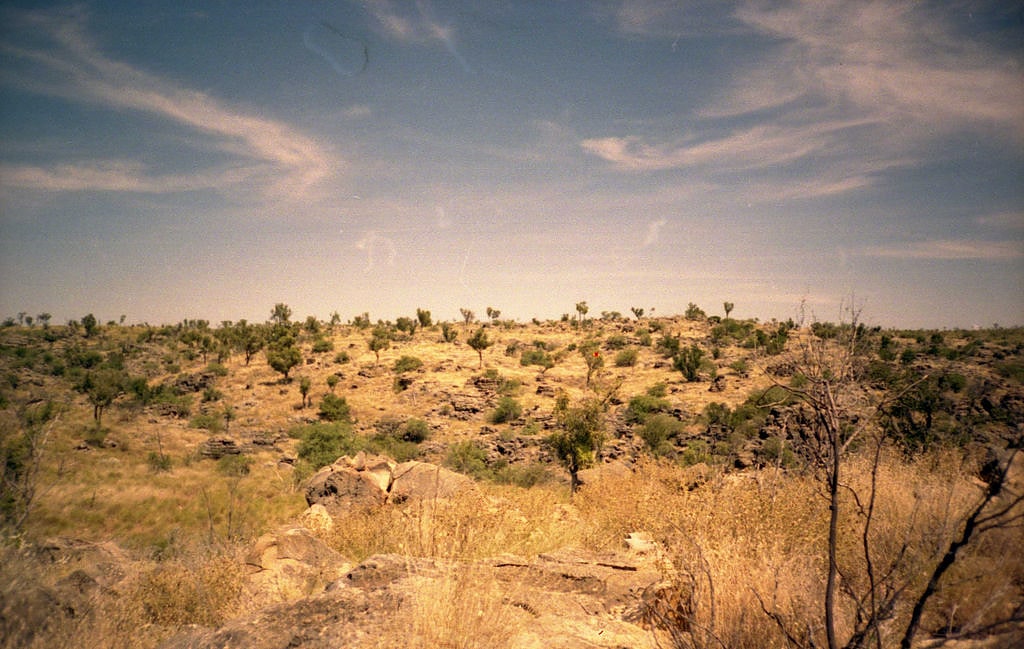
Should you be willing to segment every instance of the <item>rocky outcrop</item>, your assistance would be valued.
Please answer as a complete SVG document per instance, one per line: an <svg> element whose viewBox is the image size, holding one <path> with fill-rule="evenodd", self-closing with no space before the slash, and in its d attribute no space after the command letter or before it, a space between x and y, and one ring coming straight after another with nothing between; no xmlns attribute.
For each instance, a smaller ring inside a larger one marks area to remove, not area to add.
<svg viewBox="0 0 1024 649"><path fill-rule="evenodd" d="M322 591L327 584L336 580L351 569L353 565L303 527L286 527L264 535L257 540L245 557L245 563L251 571L246 582L247 600L256 605L297 599Z"/></svg>
<svg viewBox="0 0 1024 649"><path fill-rule="evenodd" d="M210 649L230 646L257 649L359 647L400 646L416 639L416 646L430 646L417 633L426 628L439 647L472 633L485 646L500 646L517 649L553 649L584 647L615 649L622 647L644 649L656 646L649 630L636 621L644 617L652 586L663 582L664 568L658 546L643 535L633 534L624 552L600 553L570 549L540 555L532 560L510 555L476 562L461 562L393 555L375 555L363 561L315 595L263 609L252 615L229 622L219 629L194 629L170 638L160 649ZM487 642L492 634L502 642Z"/></svg>
<svg viewBox="0 0 1024 649"><path fill-rule="evenodd" d="M242 449L235 440L227 437L210 437L199 445L198 454L204 458L217 460L226 455L237 455L241 453Z"/></svg>
<svg viewBox="0 0 1024 649"><path fill-rule="evenodd" d="M305 493L307 504L312 505L317 504L334 511L357 507L379 506L388 503L398 503L413 499L447 498L474 486L470 478L433 464L412 461L399 464L388 458L380 456L369 456L361 452L353 457L344 457L317 472L308 482Z"/></svg>

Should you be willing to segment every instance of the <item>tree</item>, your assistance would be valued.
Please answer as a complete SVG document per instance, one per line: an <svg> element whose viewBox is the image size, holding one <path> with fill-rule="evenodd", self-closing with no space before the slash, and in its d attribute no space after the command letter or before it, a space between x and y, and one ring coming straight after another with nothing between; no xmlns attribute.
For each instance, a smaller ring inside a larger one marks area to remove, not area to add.
<svg viewBox="0 0 1024 649"><path fill-rule="evenodd" d="M585 362L587 369L586 384L589 388L593 374L604 366L604 360L600 353L599 344L597 341L589 341L582 344L578 347L579 351Z"/></svg>
<svg viewBox="0 0 1024 649"><path fill-rule="evenodd" d="M467 342L478 354L481 368L483 367L482 354L484 350L494 343L488 338L484 328L480 327Z"/></svg>
<svg viewBox="0 0 1024 649"><path fill-rule="evenodd" d="M398 318L395 323L395 328L401 331L406 332L409 336L413 336L419 324L419 320L403 316Z"/></svg>
<svg viewBox="0 0 1024 649"><path fill-rule="evenodd" d="M464 322L467 327L475 320L475 314L472 310L464 308L460 308L460 312L463 318Z"/></svg>
<svg viewBox="0 0 1024 649"><path fill-rule="evenodd" d="M333 394L337 385L339 381L339 378L337 374L331 374L327 376L326 381L330 392Z"/></svg>
<svg viewBox="0 0 1024 649"><path fill-rule="evenodd" d="M706 313L695 304L691 302L689 303L685 312L684 317L689 320L702 320L706 319Z"/></svg>
<svg viewBox="0 0 1024 649"><path fill-rule="evenodd" d="M270 320L277 325L287 325L290 321L292 310L285 303L277 303L272 310Z"/></svg>
<svg viewBox="0 0 1024 649"><path fill-rule="evenodd" d="M266 355L267 361L271 368L278 372L283 374L283 381L288 383L290 370L302 362L302 356L300 351L294 344L292 338L286 338L268 347L266 351Z"/></svg>
<svg viewBox="0 0 1024 649"><path fill-rule="evenodd" d="M607 407L607 401L594 398L585 399L575 406L570 406L568 395L562 393L557 399L554 414L560 430L549 437L548 442L553 452L570 474L571 493L575 494L580 484L578 472L593 463L604 441L604 414Z"/></svg>
<svg viewBox="0 0 1024 649"><path fill-rule="evenodd" d="M37 315L37 319L42 325L44 329L48 328L50 321L52 318L51 314L47 312L44 312Z"/></svg>
<svg viewBox="0 0 1024 649"><path fill-rule="evenodd" d="M375 365L379 365L380 352L390 347L391 333L387 327L381 325L374 328L372 335L368 341L368 347L375 355Z"/></svg>
<svg viewBox="0 0 1024 649"><path fill-rule="evenodd" d="M454 326L447 322L443 322L441 326L442 330L442 338L444 342L451 343L457 340L458 332Z"/></svg>
<svg viewBox="0 0 1024 649"><path fill-rule="evenodd" d="M85 337L91 337L98 331L98 323L96 318L91 312L81 318L80 322L85 332Z"/></svg>
<svg viewBox="0 0 1024 649"><path fill-rule="evenodd" d="M578 314L578 325L582 326L589 308L585 300L580 302L576 303L575 308Z"/></svg>
<svg viewBox="0 0 1024 649"><path fill-rule="evenodd" d="M725 312L726 319L728 319L730 314L734 307L733 303L728 301L723 303L723 307Z"/></svg>
<svg viewBox="0 0 1024 649"><path fill-rule="evenodd" d="M246 366L248 366L253 356L264 348L266 339L264 331L259 327L254 325L250 325L245 319L241 319L233 328L231 339L235 347L243 352Z"/></svg>
<svg viewBox="0 0 1024 649"><path fill-rule="evenodd" d="M488 317L493 321L497 321L500 317L501 311L488 306L486 309L486 313Z"/></svg>
<svg viewBox="0 0 1024 649"><path fill-rule="evenodd" d="M432 322L431 311L417 308L416 312L416 316L418 320L421 327L426 328L432 326Z"/></svg>
<svg viewBox="0 0 1024 649"><path fill-rule="evenodd" d="M128 377L123 371L110 368L103 368L87 373L79 387L80 392L84 392L93 408L93 415L97 430L101 430L101 421L104 410L111 405L120 396L125 392Z"/></svg>
<svg viewBox="0 0 1024 649"><path fill-rule="evenodd" d="M686 348L681 349L673 358L673 368L680 371L688 382L695 382L699 381L699 371L704 353L697 345L693 344Z"/></svg>
<svg viewBox="0 0 1024 649"><path fill-rule="evenodd" d="M643 317L644 313L644 309L636 307L631 307L631 310L637 320L639 320Z"/></svg>
<svg viewBox="0 0 1024 649"><path fill-rule="evenodd" d="M309 393L312 386L312 382L309 376L301 376L299 383L299 388L302 399L302 408L306 408Z"/></svg>

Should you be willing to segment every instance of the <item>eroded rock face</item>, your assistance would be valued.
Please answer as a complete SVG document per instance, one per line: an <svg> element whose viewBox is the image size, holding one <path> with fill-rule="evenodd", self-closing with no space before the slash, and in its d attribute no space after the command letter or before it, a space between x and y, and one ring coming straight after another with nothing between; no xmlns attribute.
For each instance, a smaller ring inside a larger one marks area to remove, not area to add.
<svg viewBox="0 0 1024 649"><path fill-rule="evenodd" d="M362 452L353 457L344 457L332 464L319 470L309 481L306 488L306 500L309 505L321 505L329 511L336 511L356 507L369 507L423 498L448 498L464 490L474 488L471 478L436 465L414 461L398 464L386 457L367 455Z"/></svg>
<svg viewBox="0 0 1024 649"><path fill-rule="evenodd" d="M310 531L302 527L286 527L272 533L266 534L258 539L245 557L245 563L252 571L245 586L249 600L257 604L292 600L322 591L326 584L333 581L351 569L352 565L339 554L312 535Z"/></svg>

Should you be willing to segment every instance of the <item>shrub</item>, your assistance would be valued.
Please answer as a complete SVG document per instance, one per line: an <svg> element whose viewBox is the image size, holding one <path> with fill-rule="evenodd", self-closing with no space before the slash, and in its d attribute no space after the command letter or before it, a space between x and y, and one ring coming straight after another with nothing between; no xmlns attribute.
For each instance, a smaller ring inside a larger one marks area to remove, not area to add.
<svg viewBox="0 0 1024 649"><path fill-rule="evenodd" d="M249 474L253 461L251 457L239 454L237 455L226 455L221 457L217 462L217 471L223 475L230 477L241 477Z"/></svg>
<svg viewBox="0 0 1024 649"><path fill-rule="evenodd" d="M644 394L632 397L625 412L625 420L629 423L644 423L650 415L660 413L669 409L670 405L668 401L660 397L654 396L650 394Z"/></svg>
<svg viewBox="0 0 1024 649"><path fill-rule="evenodd" d="M488 470L486 463L486 452L471 440L467 440L450 445L444 464L449 469L478 478L487 476Z"/></svg>
<svg viewBox="0 0 1024 649"><path fill-rule="evenodd" d="M343 350L337 353L334 358L334 362L338 364L344 364L350 362L350 356L347 351Z"/></svg>
<svg viewBox="0 0 1024 649"><path fill-rule="evenodd" d="M621 334L616 334L611 336L610 336L604 341L604 345L607 349L614 350L623 349L628 343L628 342L625 336Z"/></svg>
<svg viewBox="0 0 1024 649"><path fill-rule="evenodd" d="M311 349L313 353L324 353L332 351L334 348L334 344L330 340L323 338L318 338L313 344Z"/></svg>
<svg viewBox="0 0 1024 649"><path fill-rule="evenodd" d="M706 313L695 304L691 302L688 305L684 315L687 320L702 320L706 319Z"/></svg>
<svg viewBox="0 0 1024 649"><path fill-rule="evenodd" d="M522 412L522 406L517 400L509 396L505 396L500 399L496 408L488 418L490 422L495 424L506 423L514 420L521 416Z"/></svg>
<svg viewBox="0 0 1024 649"><path fill-rule="evenodd" d="M620 351L615 355L614 362L616 367L633 367L636 365L638 357L638 352L634 347L629 349L624 349Z"/></svg>
<svg viewBox="0 0 1024 649"><path fill-rule="evenodd" d="M672 452L673 448L669 440L676 437L683 429L682 423L670 415L658 413L648 417L640 428L639 435L644 441L649 452L656 456L663 456Z"/></svg>
<svg viewBox="0 0 1024 649"><path fill-rule="evenodd" d="M542 367L542 372L554 366L554 360L551 355L547 353L544 349L536 348L534 349L527 349L523 351L519 361L522 366L536 365Z"/></svg>
<svg viewBox="0 0 1024 649"><path fill-rule="evenodd" d="M423 420L412 418L405 423L402 436L403 440L415 443L420 443L430 438L431 432L429 425Z"/></svg>
<svg viewBox="0 0 1024 649"><path fill-rule="evenodd" d="M393 369L395 373L401 373L418 370L423 366L423 361L416 357L407 355L402 355L394 364Z"/></svg>
<svg viewBox="0 0 1024 649"><path fill-rule="evenodd" d="M350 407L345 398L328 392L322 399L319 409L319 417L325 421L336 422L350 422L351 418Z"/></svg>
<svg viewBox="0 0 1024 649"><path fill-rule="evenodd" d="M152 451L147 456L147 463L152 471L157 472L165 472L170 470L172 466L172 462L171 457L165 454Z"/></svg>
<svg viewBox="0 0 1024 649"><path fill-rule="evenodd" d="M346 422L312 424L292 432L300 438L297 453L299 458L309 463L314 470L333 463L337 458L347 455L353 455L363 448L363 440L352 433L350 425Z"/></svg>
<svg viewBox="0 0 1024 649"><path fill-rule="evenodd" d="M202 413L193 417L190 422L190 426L194 428L204 429L212 433L220 433L223 429L223 420L220 415L211 413Z"/></svg>

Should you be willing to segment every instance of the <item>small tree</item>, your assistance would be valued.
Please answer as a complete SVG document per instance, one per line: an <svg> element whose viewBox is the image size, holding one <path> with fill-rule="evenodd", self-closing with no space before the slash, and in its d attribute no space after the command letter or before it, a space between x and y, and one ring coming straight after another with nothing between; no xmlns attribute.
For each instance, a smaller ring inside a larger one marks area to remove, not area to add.
<svg viewBox="0 0 1024 649"><path fill-rule="evenodd" d="M11 526L16 532L22 528L40 494L43 459L51 433L59 418L60 410L59 404L47 401L28 405L18 412L17 429L0 426L0 477L2 481L0 492L0 523Z"/></svg>
<svg viewBox="0 0 1024 649"><path fill-rule="evenodd" d="M267 348L266 353L266 359L271 368L278 372L283 374L283 381L288 383L290 370L298 365L302 360L302 356L300 351L289 339L285 341Z"/></svg>
<svg viewBox="0 0 1024 649"><path fill-rule="evenodd" d="M604 366L604 360L600 353L599 343L596 341L589 341L580 345L578 349L583 358L587 368L586 384L589 388L593 374Z"/></svg>
<svg viewBox="0 0 1024 649"><path fill-rule="evenodd" d="M426 328L432 326L432 320L431 311L417 308L416 312L416 316L418 320L421 327Z"/></svg>
<svg viewBox="0 0 1024 649"><path fill-rule="evenodd" d="M494 343L487 336L486 331L481 326L467 342L478 354L481 368L483 367L482 354L484 350Z"/></svg>
<svg viewBox="0 0 1024 649"><path fill-rule="evenodd" d="M117 398L125 392L127 381L127 375L121 370L104 368L96 371L87 373L79 387L80 391L84 392L93 408L93 415L97 430L101 429L102 414Z"/></svg>
<svg viewBox="0 0 1024 649"><path fill-rule="evenodd" d="M577 303L576 302L575 309L578 315L578 325L582 326L589 308L585 300Z"/></svg>
<svg viewBox="0 0 1024 649"><path fill-rule="evenodd" d="M457 338L458 332L454 326L447 322L441 324L442 332L442 338L445 343L453 343Z"/></svg>
<svg viewBox="0 0 1024 649"><path fill-rule="evenodd" d="M691 382L695 382L699 381L699 371L704 354L704 352L694 344L682 349L673 357L673 368L681 372L686 381Z"/></svg>
<svg viewBox="0 0 1024 649"><path fill-rule="evenodd" d="M501 311L488 306L486 309L486 313L488 317L493 321L497 321L500 317Z"/></svg>
<svg viewBox="0 0 1024 649"><path fill-rule="evenodd" d="M285 303L277 303L272 310L270 318L273 323L280 325L287 325L289 322L293 311Z"/></svg>
<svg viewBox="0 0 1024 649"><path fill-rule="evenodd" d="M604 415L607 405L606 401L593 398L586 399L575 406L570 406L568 395L562 393L557 399L554 414L560 430L549 437L548 442L552 450L569 473L571 491L574 495L580 486L578 472L593 463L604 441Z"/></svg>
<svg viewBox="0 0 1024 649"><path fill-rule="evenodd" d="M734 304L731 302L723 302L723 306L725 314L725 318L728 319L730 314L734 307Z"/></svg>
<svg viewBox="0 0 1024 649"><path fill-rule="evenodd" d="M302 408L304 409L307 405L308 397L312 384L310 377L306 376L301 376L299 383L299 388L302 399Z"/></svg>
<svg viewBox="0 0 1024 649"><path fill-rule="evenodd" d="M702 320L706 319L706 313L695 304L691 302L689 303L685 312L684 317L689 320Z"/></svg>
<svg viewBox="0 0 1024 649"><path fill-rule="evenodd" d="M85 332L85 337L91 337L98 331L98 324L97 320L93 314L89 313L81 318L81 324Z"/></svg>
<svg viewBox="0 0 1024 649"><path fill-rule="evenodd" d="M375 355L375 365L379 365L380 352L390 348L391 333L387 327L383 326L379 326L374 328L372 336L368 341L368 347Z"/></svg>
<svg viewBox="0 0 1024 649"><path fill-rule="evenodd" d="M644 309L636 307L631 307L631 310L636 319L639 320L643 317L644 313Z"/></svg>
<svg viewBox="0 0 1024 649"><path fill-rule="evenodd" d="M475 320L475 314L472 310L465 308L460 308L460 312L463 318L464 322L467 327Z"/></svg>
<svg viewBox="0 0 1024 649"><path fill-rule="evenodd" d="M331 374L326 377L326 382L330 392L333 394L337 385L339 381L339 378L337 374Z"/></svg>

